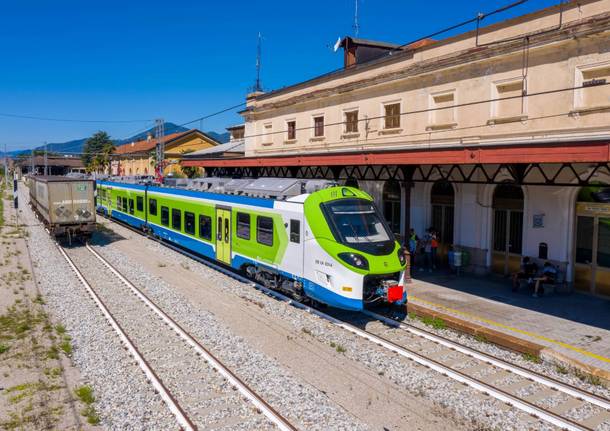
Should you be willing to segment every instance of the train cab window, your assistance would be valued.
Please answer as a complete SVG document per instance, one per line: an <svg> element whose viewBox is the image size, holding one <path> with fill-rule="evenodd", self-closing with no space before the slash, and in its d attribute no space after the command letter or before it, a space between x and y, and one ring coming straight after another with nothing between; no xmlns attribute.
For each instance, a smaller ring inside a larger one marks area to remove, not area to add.
<svg viewBox="0 0 610 431"><path fill-rule="evenodd" d="M149 199L149 214L152 215L157 215L157 203L156 199Z"/></svg>
<svg viewBox="0 0 610 431"><path fill-rule="evenodd" d="M195 233L195 216L193 213L189 212L185 212L184 215L185 232L188 234L194 235Z"/></svg>
<svg viewBox="0 0 610 431"><path fill-rule="evenodd" d="M300 243L300 220L296 220L292 219L290 221L290 241L294 243Z"/></svg>
<svg viewBox="0 0 610 431"><path fill-rule="evenodd" d="M181 230L181 211L177 209L172 209L172 228L177 230Z"/></svg>
<svg viewBox="0 0 610 431"><path fill-rule="evenodd" d="M138 212L142 212L143 210L143 197L141 196L137 196L136 199L136 208Z"/></svg>
<svg viewBox="0 0 610 431"><path fill-rule="evenodd" d="M212 220L211 217L210 217L203 215L199 215L199 236L204 239L211 240L212 231L212 227L211 224Z"/></svg>
<svg viewBox="0 0 610 431"><path fill-rule="evenodd" d="M129 205L129 212L130 214L134 214L134 201L133 199L129 199L128 203Z"/></svg>
<svg viewBox="0 0 610 431"><path fill-rule="evenodd" d="M273 220L271 217L257 216L257 242L264 245L271 246L273 245Z"/></svg>
<svg viewBox="0 0 610 431"><path fill-rule="evenodd" d="M249 240L250 238L250 215L248 214L237 212L237 237Z"/></svg>
<svg viewBox="0 0 610 431"><path fill-rule="evenodd" d="M123 197L122 200L122 210L123 212L127 212L128 210L127 198Z"/></svg>
<svg viewBox="0 0 610 431"><path fill-rule="evenodd" d="M169 226L169 211L168 207L162 206L161 207L161 224L165 226Z"/></svg>
<svg viewBox="0 0 610 431"><path fill-rule="evenodd" d="M116 202L116 206L118 210L121 210L122 208L122 202L120 197L117 197Z"/></svg>

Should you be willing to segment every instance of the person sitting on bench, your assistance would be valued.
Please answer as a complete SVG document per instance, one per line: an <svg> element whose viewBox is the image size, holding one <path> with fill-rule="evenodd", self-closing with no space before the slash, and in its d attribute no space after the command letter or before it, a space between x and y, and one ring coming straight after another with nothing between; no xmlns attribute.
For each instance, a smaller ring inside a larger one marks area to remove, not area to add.
<svg viewBox="0 0 610 431"><path fill-rule="evenodd" d="M522 262L521 271L517 272L512 275L512 291L515 292L518 290L520 281L523 280L527 280L528 285L531 285L533 282L533 278L536 274L538 267L536 263L532 262L528 256L524 256Z"/></svg>
<svg viewBox="0 0 610 431"><path fill-rule="evenodd" d="M548 261L544 263L541 277L536 277L535 280L536 282L533 297L539 297L538 291L540 290L540 297L544 294L544 288L540 289L540 285L545 283L552 284L555 282L557 275L557 269Z"/></svg>

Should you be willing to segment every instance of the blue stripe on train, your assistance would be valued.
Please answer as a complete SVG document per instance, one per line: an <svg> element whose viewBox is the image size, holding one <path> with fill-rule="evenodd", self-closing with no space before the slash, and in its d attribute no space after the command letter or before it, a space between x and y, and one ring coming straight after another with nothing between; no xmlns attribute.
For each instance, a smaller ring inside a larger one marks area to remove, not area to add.
<svg viewBox="0 0 610 431"><path fill-rule="evenodd" d="M308 279L302 278L269 266L273 270L290 279L302 281L304 290L308 297L333 307L347 310L360 311L364 309L364 303L362 300L344 297ZM235 255L232 260L232 267L236 269L241 269L244 264L250 264L260 266L265 266L265 265L240 255Z"/></svg>

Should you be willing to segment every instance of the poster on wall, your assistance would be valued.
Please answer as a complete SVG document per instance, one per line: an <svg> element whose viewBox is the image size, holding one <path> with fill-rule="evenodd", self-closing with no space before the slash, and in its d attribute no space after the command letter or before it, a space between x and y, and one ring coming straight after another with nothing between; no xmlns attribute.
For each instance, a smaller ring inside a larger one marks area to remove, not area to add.
<svg viewBox="0 0 610 431"><path fill-rule="evenodd" d="M534 214L533 217L533 228L543 228L544 226L544 214Z"/></svg>

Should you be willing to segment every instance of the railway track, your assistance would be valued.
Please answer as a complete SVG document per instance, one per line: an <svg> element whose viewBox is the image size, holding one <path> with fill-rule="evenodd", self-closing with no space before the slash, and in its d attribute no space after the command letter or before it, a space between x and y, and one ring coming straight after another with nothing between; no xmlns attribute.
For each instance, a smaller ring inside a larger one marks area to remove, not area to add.
<svg viewBox="0 0 610 431"><path fill-rule="evenodd" d="M278 429L285 431L297 430L292 424L249 387L195 338L191 335L90 246L65 248L57 244L60 252L119 337L125 348L129 352L177 421L179 427L184 430L211 429L249 429L253 430Z"/></svg>
<svg viewBox="0 0 610 431"><path fill-rule="evenodd" d="M610 420L610 400L572 385L560 381L421 329L368 310L361 314L361 318L373 319L377 324L370 329L361 329L357 318L351 312L349 320L335 317L321 310L309 306L259 284L233 271L165 241L149 236L147 237L230 277L249 284L268 295L322 318L355 335L403 357L435 371L444 376L467 386L561 429L572 431L594 431L598 425ZM594 413L583 420L568 414L578 408L589 409ZM542 403L541 401L553 397L558 403ZM120 222L125 227L141 234L143 233Z"/></svg>

